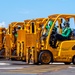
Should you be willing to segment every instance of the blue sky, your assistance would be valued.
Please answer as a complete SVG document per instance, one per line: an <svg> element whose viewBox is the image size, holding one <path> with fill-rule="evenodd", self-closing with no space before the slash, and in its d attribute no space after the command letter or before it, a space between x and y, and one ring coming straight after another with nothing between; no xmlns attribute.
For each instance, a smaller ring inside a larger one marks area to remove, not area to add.
<svg viewBox="0 0 75 75"><path fill-rule="evenodd" d="M55 14L63 13L64 15L64 13L68 14L66 13L71 14L75 14L75 0L0 0L0 25L2 25L2 24L6 27L7 27L9 23L16 21L24 21L26 19L33 19L41 17L47 17L48 15Z"/></svg>

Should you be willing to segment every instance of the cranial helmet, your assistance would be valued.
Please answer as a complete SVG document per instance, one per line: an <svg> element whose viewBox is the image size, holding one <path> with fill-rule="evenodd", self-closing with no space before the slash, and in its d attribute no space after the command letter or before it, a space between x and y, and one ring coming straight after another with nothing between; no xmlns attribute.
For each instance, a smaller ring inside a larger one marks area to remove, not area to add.
<svg viewBox="0 0 75 75"><path fill-rule="evenodd" d="M69 26L70 25L69 22L64 22L64 26L65 25Z"/></svg>

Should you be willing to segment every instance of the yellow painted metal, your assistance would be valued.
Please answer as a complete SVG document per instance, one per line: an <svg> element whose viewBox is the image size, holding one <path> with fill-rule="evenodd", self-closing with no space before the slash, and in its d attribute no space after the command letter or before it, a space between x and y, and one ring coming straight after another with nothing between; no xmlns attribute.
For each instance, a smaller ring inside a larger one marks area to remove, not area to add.
<svg viewBox="0 0 75 75"><path fill-rule="evenodd" d="M26 59L27 65L29 62L29 51L27 47L26 49Z"/></svg>
<svg viewBox="0 0 75 75"><path fill-rule="evenodd" d="M19 55L20 49L19 51L20 47L20 43L18 41L17 46L17 56L19 56Z"/></svg>

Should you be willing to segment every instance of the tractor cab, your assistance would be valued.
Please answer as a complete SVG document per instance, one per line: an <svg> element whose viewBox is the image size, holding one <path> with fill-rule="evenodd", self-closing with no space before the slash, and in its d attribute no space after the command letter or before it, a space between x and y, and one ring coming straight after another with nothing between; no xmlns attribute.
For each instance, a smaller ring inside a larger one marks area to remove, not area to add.
<svg viewBox="0 0 75 75"><path fill-rule="evenodd" d="M63 16L58 18L55 23L49 38L49 42L50 46L52 46L53 48L55 39L57 39L56 35L59 34L65 37L68 35L68 37L64 40L62 40L64 39L59 36L59 39L57 40L56 47L57 48L61 42L65 41L69 40L67 41L74 40L74 30L72 29L72 25L71 24L75 23L74 22L75 17L69 16L68 18L68 15L63 15ZM69 25L68 26L67 28L65 28L66 25L65 24ZM69 33L66 29L68 29L69 27L69 31L70 31ZM73 20L71 23L70 19L74 19ZM55 28L56 26L56 30ZM66 17L67 17L67 18L66 19ZM74 23L72 23L72 22L73 22ZM68 34L67 35L67 33L68 33Z"/></svg>

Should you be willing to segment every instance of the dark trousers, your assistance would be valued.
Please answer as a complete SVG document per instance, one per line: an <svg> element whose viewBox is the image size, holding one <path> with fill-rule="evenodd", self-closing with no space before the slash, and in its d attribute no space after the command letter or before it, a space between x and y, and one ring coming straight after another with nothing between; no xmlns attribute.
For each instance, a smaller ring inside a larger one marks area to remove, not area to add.
<svg viewBox="0 0 75 75"><path fill-rule="evenodd" d="M55 38L56 36L56 40L63 41L69 39L66 37L64 37L60 34L56 34Z"/></svg>
<svg viewBox="0 0 75 75"><path fill-rule="evenodd" d="M56 34L54 37L54 46L56 46L57 40L59 41L63 41L69 39L66 37L64 37L60 34Z"/></svg>

